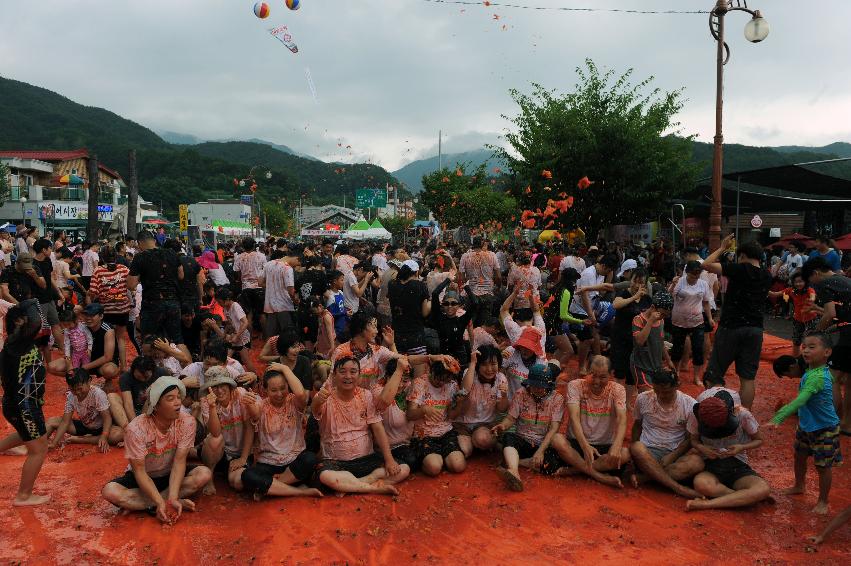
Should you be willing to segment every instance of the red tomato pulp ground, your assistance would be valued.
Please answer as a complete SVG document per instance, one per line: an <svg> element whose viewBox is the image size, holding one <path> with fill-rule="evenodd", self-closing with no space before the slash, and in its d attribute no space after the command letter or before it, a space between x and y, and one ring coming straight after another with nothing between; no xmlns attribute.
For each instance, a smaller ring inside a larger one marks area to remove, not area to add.
<svg viewBox="0 0 851 566"><path fill-rule="evenodd" d="M614 490L583 478L545 478L526 471L524 493L509 493L495 474L496 457L476 455L462 475L443 474L436 479L416 476L402 485L399 498L376 496L327 496L322 499L268 499L257 503L236 494L219 480L217 496L196 498L197 512L185 514L171 527L143 513L124 514L100 498L100 489L107 481L123 473L126 463L120 448L101 455L92 447L70 446L49 453L35 491L52 495L52 502L39 508L16 509L11 506L24 457L0 456L0 555L5 563L44 564L363 564L409 563L434 564L566 564L570 563L655 564L848 564L851 559L851 524L844 527L818 549L808 543L805 536L819 532L829 519L811 514L817 495L817 475L810 464L805 496L775 496L776 503L763 503L745 510L685 512L685 500L652 486ZM775 432L764 428L765 446L751 453L751 464L776 489L792 485L792 442L796 425L794 417ZM754 413L762 424L770 418L777 402L794 398L797 382L775 378L769 362L789 349L787 341L766 335ZM831 515L851 504L851 483L847 464L834 470ZM60 415L66 388L61 378L50 376L45 415ZM848 459L851 442L843 437L843 451ZM697 387L684 385L686 393L697 395ZM11 429L3 420L0 430L4 435ZM731 371L730 385L739 387Z"/></svg>

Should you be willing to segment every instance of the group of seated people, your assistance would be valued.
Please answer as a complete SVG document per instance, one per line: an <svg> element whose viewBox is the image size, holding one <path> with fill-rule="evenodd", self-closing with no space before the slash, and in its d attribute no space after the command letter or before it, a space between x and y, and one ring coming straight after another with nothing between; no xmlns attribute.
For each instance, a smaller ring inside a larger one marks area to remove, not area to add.
<svg viewBox="0 0 851 566"><path fill-rule="evenodd" d="M179 314L187 343L175 344L156 332L143 337L139 354L123 372L113 328L104 322L104 307L95 301L62 314L65 353L45 364L48 372L65 376L68 387L63 414L44 423L50 447L83 442L105 451L122 444L128 464L125 472L102 487L102 497L122 509L146 511L169 523L196 506L191 496L216 493L215 480L258 500L271 496L321 496L328 493L399 494L399 485L412 474L463 473L471 457L491 461L508 491L524 491L528 472L559 478L583 476L613 488L636 487L651 482L687 499L687 510L744 507L771 498L771 487L750 465L748 453L764 444L759 424L737 391L725 387L723 372L705 372L697 399L685 394L664 343L664 318L670 315L672 297L662 290L634 311L631 366L643 355L660 363L634 373L635 402L613 364L621 344L612 340L607 356L579 351L588 368L575 377L551 352L546 303L516 283L499 312L499 318L467 314L480 307L467 287L464 309L452 275L432 291L441 354L408 340L397 347L396 330L405 296L391 285L392 327L373 308L345 309L332 317L322 302L310 303L310 313L317 318L318 334L311 341L289 324L266 341L256 359L252 352L252 324L227 287L211 287L209 304L219 307L218 314L199 317L191 307ZM828 335L813 331L802 338L800 361L801 394L768 423L775 427L796 411L800 420L796 441L796 484L785 493L802 493L807 457L814 458L821 489L815 512L826 513L832 466L842 461L838 439L826 441L825 430L838 429L836 383L827 367L833 345ZM6 319L9 328L22 328L36 319L19 307ZM0 441L0 453L22 442L18 432ZM624 288L625 301L643 295L644 284ZM407 281L418 278L419 265L414 262L403 271ZM427 301L429 295L417 290L415 301ZM562 309L572 305L569 292ZM334 328L342 316L345 328Z"/></svg>

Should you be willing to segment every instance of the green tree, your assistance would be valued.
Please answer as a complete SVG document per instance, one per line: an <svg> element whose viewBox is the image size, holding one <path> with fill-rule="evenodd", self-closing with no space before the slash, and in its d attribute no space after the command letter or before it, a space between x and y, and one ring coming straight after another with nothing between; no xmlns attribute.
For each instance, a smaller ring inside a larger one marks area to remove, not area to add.
<svg viewBox="0 0 851 566"><path fill-rule="evenodd" d="M423 176L423 191L420 201L429 208L437 219L451 228L462 226L473 228L491 223L509 223L512 215L517 215L517 204L515 199L495 189L488 178L485 165L480 165L469 175L466 170L467 164L458 164L455 170L444 169Z"/></svg>
<svg viewBox="0 0 851 566"><path fill-rule="evenodd" d="M385 217L380 219L380 221L385 228L385 229L389 231L393 237L394 242L398 243L403 241L404 234L407 229L413 226L413 220L405 217Z"/></svg>
<svg viewBox="0 0 851 566"><path fill-rule="evenodd" d="M0 162L0 205L9 198L11 189L10 180L10 168L4 163Z"/></svg>
<svg viewBox="0 0 851 566"><path fill-rule="evenodd" d="M635 84L631 83L632 68L616 78L612 70L601 72L589 58L583 67L577 68L579 80L573 93L559 94L534 83L532 95L513 90L510 94L520 109L515 117L502 116L514 125L504 136L510 148L494 148L495 154L506 162L514 179L510 191L517 199L521 208L533 211L546 208L548 199L560 200L574 195L573 208L555 215L555 226L561 228L580 227L591 236L607 225L640 223L654 218L669 206L670 199L693 187L698 167L691 162L692 136L682 137L676 115L683 107L682 89L667 93L652 87L652 77ZM587 176L594 184L584 189L577 189L577 182ZM539 218L539 228L544 228L546 219Z"/></svg>

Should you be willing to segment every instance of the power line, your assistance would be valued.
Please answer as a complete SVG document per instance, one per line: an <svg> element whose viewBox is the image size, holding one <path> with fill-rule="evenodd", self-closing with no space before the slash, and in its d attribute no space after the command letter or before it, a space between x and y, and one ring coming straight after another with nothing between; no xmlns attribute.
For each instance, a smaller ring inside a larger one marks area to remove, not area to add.
<svg viewBox="0 0 851 566"><path fill-rule="evenodd" d="M472 6L503 8L509 8L542 11L588 12L601 12L635 14L651 14L655 15L676 14L708 14L710 11L702 10L694 10L690 11L682 10L646 10L611 8L590 8L568 7L540 6L535 6L494 2L489 2L466 0L422 0L420 1L438 4L446 4Z"/></svg>

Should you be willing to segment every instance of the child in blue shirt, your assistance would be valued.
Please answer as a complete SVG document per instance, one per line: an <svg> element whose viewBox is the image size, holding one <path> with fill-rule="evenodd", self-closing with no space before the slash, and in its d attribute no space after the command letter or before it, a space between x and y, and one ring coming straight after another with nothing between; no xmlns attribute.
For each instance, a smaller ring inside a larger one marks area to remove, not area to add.
<svg viewBox="0 0 851 566"><path fill-rule="evenodd" d="M813 513L826 514L828 510L828 499L832 478L832 466L841 462L839 417L836 410L839 398L838 386L826 365L832 351L832 344L827 334L815 333L807 336L802 343L802 356L808 368L801 379L798 396L791 402L780 409L772 419L769 426L779 426L787 417L797 412L799 420L794 446L795 450L795 485L781 492L789 496L804 493L807 458L812 455L819 479L819 498Z"/></svg>

